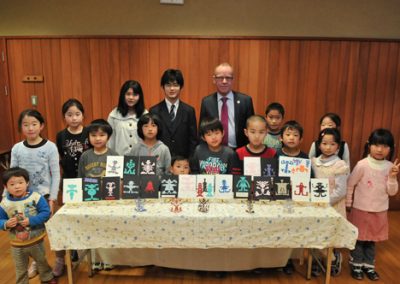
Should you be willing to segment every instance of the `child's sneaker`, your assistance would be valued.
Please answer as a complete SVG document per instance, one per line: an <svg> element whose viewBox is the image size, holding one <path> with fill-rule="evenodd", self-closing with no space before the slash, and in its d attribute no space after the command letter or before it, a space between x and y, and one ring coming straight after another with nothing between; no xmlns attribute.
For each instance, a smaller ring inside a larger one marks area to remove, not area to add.
<svg viewBox="0 0 400 284"><path fill-rule="evenodd" d="M103 270L103 264L100 262L95 262L97 263L92 263L92 270L97 271Z"/></svg>
<svg viewBox="0 0 400 284"><path fill-rule="evenodd" d="M342 261L342 256L340 252L335 250L334 252L335 260L332 261L331 268L331 276L335 276L339 275L341 271Z"/></svg>
<svg viewBox="0 0 400 284"><path fill-rule="evenodd" d="M362 270L362 266L361 265L353 264L351 266L351 275L354 279L361 280L364 278L364 274Z"/></svg>
<svg viewBox="0 0 400 284"><path fill-rule="evenodd" d="M37 265L35 261L32 261L32 262L28 269L28 275L29 279L31 279L35 277L37 274L38 276Z"/></svg>
<svg viewBox="0 0 400 284"><path fill-rule="evenodd" d="M64 272L65 263L63 258L61 258L57 257L56 260L55 265L52 271L53 275L56 277L60 277Z"/></svg>
<svg viewBox="0 0 400 284"><path fill-rule="evenodd" d="M362 269L367 276L371 281L376 281L380 279L378 278L380 278L378 273L373 269L375 268L367 267L363 267Z"/></svg>
<svg viewBox="0 0 400 284"><path fill-rule="evenodd" d="M106 263L103 263L103 269L107 271L109 271L115 268L114 265Z"/></svg>

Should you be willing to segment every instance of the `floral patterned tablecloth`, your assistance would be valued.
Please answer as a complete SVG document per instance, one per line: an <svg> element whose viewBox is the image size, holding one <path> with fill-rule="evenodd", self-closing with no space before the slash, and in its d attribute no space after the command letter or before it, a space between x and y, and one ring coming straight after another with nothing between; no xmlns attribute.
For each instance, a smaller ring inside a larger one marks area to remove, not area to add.
<svg viewBox="0 0 400 284"><path fill-rule="evenodd" d="M353 249L356 241L358 232L356 228L346 220L331 207L316 206L310 203L306 204L300 204L280 202L258 202L254 204L254 214L246 213L247 203L234 200L227 202L211 202L208 213L198 212L198 202L184 202L180 213L171 212L171 204L163 200L155 200L147 201L145 205L146 212L137 212L135 202L131 200L119 200L117 201L106 201L66 204L47 222L46 226L52 250L102 248L202 248L310 248L342 247Z"/></svg>

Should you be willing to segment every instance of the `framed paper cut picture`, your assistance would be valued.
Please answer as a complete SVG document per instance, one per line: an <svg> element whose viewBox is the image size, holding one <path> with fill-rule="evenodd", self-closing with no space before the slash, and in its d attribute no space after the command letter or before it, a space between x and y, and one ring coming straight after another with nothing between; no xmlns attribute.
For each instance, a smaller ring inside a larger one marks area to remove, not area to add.
<svg viewBox="0 0 400 284"><path fill-rule="evenodd" d="M101 191L102 199L105 200L116 200L120 199L120 183L121 179L117 176L113 177L103 177L102 180L101 187Z"/></svg>
<svg viewBox="0 0 400 284"><path fill-rule="evenodd" d="M234 197L233 190L233 176L228 174L223 174L221 175L216 175L215 178L215 197L218 198L227 199L231 199Z"/></svg>
<svg viewBox="0 0 400 284"><path fill-rule="evenodd" d="M84 178L83 179L83 201L96 201L101 200L100 182L100 178L86 177Z"/></svg>
<svg viewBox="0 0 400 284"><path fill-rule="evenodd" d="M291 177L292 187L292 200L297 201L302 201L309 202L310 200L310 185L309 178L304 177L295 175L296 176Z"/></svg>
<svg viewBox="0 0 400 284"><path fill-rule="evenodd" d="M312 202L316 202L329 203L329 179L325 179L321 178L322 179L311 178L310 182L311 186L311 200Z"/></svg>
<svg viewBox="0 0 400 284"><path fill-rule="evenodd" d="M279 159L279 176L286 176L291 177L295 175L298 176L305 177L309 179L311 175L311 161L308 159L298 158L292 157L280 156Z"/></svg>
<svg viewBox="0 0 400 284"><path fill-rule="evenodd" d="M172 197L177 197L178 194L179 178L177 175L163 175L161 179L160 186L160 197L164 198L167 197L171 198Z"/></svg>
<svg viewBox="0 0 400 284"><path fill-rule="evenodd" d="M143 198L159 198L159 190L160 182L159 178L155 175L144 175L140 177L140 197Z"/></svg>
<svg viewBox="0 0 400 284"><path fill-rule="evenodd" d="M252 183L251 176L241 175L233 175L233 183L234 197L237 198L248 198L252 188Z"/></svg>
<svg viewBox="0 0 400 284"><path fill-rule="evenodd" d="M279 200L286 199L290 199L291 197L291 190L290 177L278 177L274 178L275 195L275 199Z"/></svg>
<svg viewBox="0 0 400 284"><path fill-rule="evenodd" d="M122 156L107 156L106 171L106 176L119 176L121 179L123 176L123 171L124 161L124 157Z"/></svg>
<svg viewBox="0 0 400 284"><path fill-rule="evenodd" d="M243 171L244 175L257 176L261 176L261 158L259 157L244 157L243 164Z"/></svg>
<svg viewBox="0 0 400 284"><path fill-rule="evenodd" d="M156 175L157 161L157 157L153 156L141 156L139 159L139 174L142 175Z"/></svg>
<svg viewBox="0 0 400 284"><path fill-rule="evenodd" d="M124 178L125 176L134 175L138 175L139 158L136 156L124 156L124 161L123 174Z"/></svg>
<svg viewBox="0 0 400 284"><path fill-rule="evenodd" d="M80 178L72 178L70 179L63 179L63 203L67 203L82 202L83 197L82 184L82 179Z"/></svg>
<svg viewBox="0 0 400 284"><path fill-rule="evenodd" d="M200 175L196 175L196 198L213 198L215 195L215 175L202 175L198 174Z"/></svg>
<svg viewBox="0 0 400 284"><path fill-rule="evenodd" d="M270 159L265 158L261 158L261 175L264 176L270 177L274 177L278 176L278 162L277 158L268 158Z"/></svg>
<svg viewBox="0 0 400 284"><path fill-rule="evenodd" d="M124 177L121 192L121 198L124 199L135 199L139 197L140 191L140 177L138 176L133 175L129 175Z"/></svg>
<svg viewBox="0 0 400 284"><path fill-rule="evenodd" d="M179 198L196 198L197 192L196 179L196 175L179 175L178 195Z"/></svg>
<svg viewBox="0 0 400 284"><path fill-rule="evenodd" d="M272 177L260 176L262 177L255 177L253 178L254 188L254 192L253 197L255 200L266 199L271 200L275 200L274 178Z"/></svg>

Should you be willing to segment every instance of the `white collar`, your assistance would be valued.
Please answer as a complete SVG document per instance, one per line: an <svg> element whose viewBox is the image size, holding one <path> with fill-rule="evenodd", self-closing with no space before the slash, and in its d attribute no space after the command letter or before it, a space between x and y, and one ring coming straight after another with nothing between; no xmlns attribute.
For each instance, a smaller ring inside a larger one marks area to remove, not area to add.
<svg viewBox="0 0 400 284"><path fill-rule="evenodd" d="M318 156L320 157L315 158L315 164L318 166L327 166L325 167L331 166L336 163L336 162L341 159L336 155L333 155L326 159L322 159L322 155Z"/></svg>
<svg viewBox="0 0 400 284"><path fill-rule="evenodd" d="M224 96L218 93L217 94L217 100L219 101L224 97L228 98L229 99L233 102L234 98L234 95L232 91L231 91L226 95Z"/></svg>
<svg viewBox="0 0 400 284"><path fill-rule="evenodd" d="M166 104L169 111L171 109L172 103L166 99L165 100ZM175 105L175 109L177 109L179 105L179 101L180 102L178 98L177 101L172 105Z"/></svg>

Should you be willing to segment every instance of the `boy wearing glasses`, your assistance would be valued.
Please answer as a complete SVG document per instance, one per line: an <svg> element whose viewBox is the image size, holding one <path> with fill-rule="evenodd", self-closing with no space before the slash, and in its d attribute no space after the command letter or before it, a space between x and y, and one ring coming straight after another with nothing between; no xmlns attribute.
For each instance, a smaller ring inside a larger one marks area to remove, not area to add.
<svg viewBox="0 0 400 284"><path fill-rule="evenodd" d="M224 130L224 139L222 143L234 149L241 147L247 144L248 140L244 133L244 128L246 128L246 119L255 114L251 97L239 92L234 91L232 90L234 77L233 67L228 63L221 63L214 69L213 82L216 87L216 92L208 96L203 98L200 111L200 121L207 117L218 118L222 123Z"/></svg>
<svg viewBox="0 0 400 284"><path fill-rule="evenodd" d="M163 130L160 139L169 149L171 156L182 156L188 159L193 153L195 148L198 143L196 117L194 108L180 100L180 94L184 84L184 80L182 72L177 69L168 69L163 74L161 78L161 87L164 93L165 99L154 106L150 108L150 113L157 114L160 118Z"/></svg>

